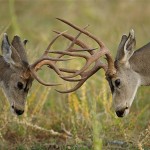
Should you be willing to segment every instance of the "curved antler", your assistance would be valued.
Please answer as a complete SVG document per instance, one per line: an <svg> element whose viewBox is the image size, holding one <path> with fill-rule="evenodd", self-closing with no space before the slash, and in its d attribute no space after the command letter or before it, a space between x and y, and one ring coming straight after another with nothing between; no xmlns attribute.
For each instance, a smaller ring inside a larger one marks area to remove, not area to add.
<svg viewBox="0 0 150 150"><path fill-rule="evenodd" d="M72 56L73 55L78 57L82 57L86 59L86 62L84 66L79 70L69 71L71 70L62 69L60 70L68 73L72 73L72 75L62 77L63 79L72 82L74 82L73 78L79 75L81 76L81 78L77 84L76 86L69 90L63 91L56 90L59 92L64 93L74 92L72 91L74 91L81 87L85 81L98 71L99 69L103 68L106 73L107 76L111 76L116 73L116 70L114 66L114 61L109 51L102 41L97 38L90 33L85 30L78 27L65 20L58 18L57 19L59 20L70 26L75 29L81 32L79 34L83 33L84 34L96 41L100 48L99 47L98 51L93 51L96 49L93 49L89 50L89 48L86 44L79 40L78 40L72 36L65 33L64 33L61 35L73 42L74 40L74 43L82 48L82 50L75 50L69 49L70 53L66 52L59 52L61 51L52 52L52 53L68 55ZM85 54L82 56L78 54L74 54L71 52L79 52L82 51L88 51L90 55L90 56L85 55ZM98 59L102 57L103 55L104 57L105 54L106 58L108 64L105 64ZM90 70L88 70L89 66L93 63L95 63L94 67ZM56 31L54 31L55 33L60 34L60 32ZM64 56L62 55L58 57L61 58L59 57Z"/></svg>
<svg viewBox="0 0 150 150"><path fill-rule="evenodd" d="M36 73L42 66L47 65L52 69L59 75L62 76L62 74L58 67L55 65L55 61L66 61L71 59L52 58L48 56L49 50L53 44L64 32L63 32L59 34L50 42L50 43L44 53L39 59L29 66L29 68L26 74L29 74L40 83L46 86L56 86L61 84L50 83L46 83L41 79L40 79Z"/></svg>
<svg viewBox="0 0 150 150"><path fill-rule="evenodd" d="M62 71L63 72L65 72L61 69L60 69L56 66L56 62L61 61L66 61L71 60L71 58L65 59L61 58L62 56L67 55L78 57L85 57L87 60L87 56L82 54L75 55L75 54L67 52L69 49L70 51L72 46L73 48L73 41L66 50L66 51L50 51L51 47L54 43L60 36L66 32L66 31L59 33L50 43L47 48L44 52L42 56L32 64L30 65L29 66L27 71L23 74L25 78L29 78L27 77L31 76L35 79L40 83L46 86L55 86L60 85L62 84L52 83L47 83L42 80L37 74L36 72L40 69L42 68L42 66L46 65L50 68L54 70L60 77L66 81L70 81L64 78L63 77ZM53 58L47 55L50 53L52 53L55 52L62 54L60 56L56 58ZM72 79L73 82L82 80L80 79ZM90 50L94 50L92 49L84 49L85 51ZM76 49L71 49L73 50L71 51L76 51ZM81 35L79 34L76 38L77 38ZM83 49L79 50L79 51L83 51L81 50Z"/></svg>
<svg viewBox="0 0 150 150"><path fill-rule="evenodd" d="M80 32L74 37L64 32L53 31L58 34L50 43L42 56L35 62L29 66L28 73L40 83L46 86L52 86L61 85L59 84L50 83L46 83L41 79L40 79L36 73L42 66L46 65L50 68L54 70L59 76L61 78L66 81L71 82L77 82L77 83L73 88L69 90L63 91L55 90L61 93L67 93L72 92L76 90L82 86L84 82L94 74L100 69L103 68L107 75L113 75L116 71L115 67L114 66L114 62L111 56L109 51L102 41L97 38L87 31L85 29L89 26L87 26L82 29L76 26L65 20L57 18L59 20L70 26L76 30ZM59 61L66 61L71 59L66 59L60 58L65 55L67 55L71 57L77 57L84 58L86 61L85 65L79 70L73 70L62 68L57 67L56 63ZM57 50L57 51L50 50L53 44L61 35L71 41L71 43L66 50L62 51ZM90 48L84 43L80 40L78 40L78 39L82 33L94 40L99 45L99 49L96 51L97 48ZM106 61L107 59L108 64L106 64L99 60L104 54L106 57ZM57 57L53 58L47 55L50 53L53 53L58 55ZM74 48L74 45L78 45L81 49L78 49ZM94 63L95 63L93 67L89 70L89 66ZM64 73L67 73L71 75L64 76L63 72ZM84 51L89 53L89 55L80 52L84 52ZM80 76L81 78L79 79L75 78L76 76Z"/></svg>

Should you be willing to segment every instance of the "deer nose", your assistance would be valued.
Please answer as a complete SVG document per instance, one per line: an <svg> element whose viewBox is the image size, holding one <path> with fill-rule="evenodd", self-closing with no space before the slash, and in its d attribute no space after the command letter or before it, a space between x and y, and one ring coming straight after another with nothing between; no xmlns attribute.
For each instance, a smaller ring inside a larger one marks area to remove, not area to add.
<svg viewBox="0 0 150 150"><path fill-rule="evenodd" d="M22 115L24 112L24 110L20 110L15 108L13 104L12 107L13 110L14 108L14 112L18 115Z"/></svg>
<svg viewBox="0 0 150 150"><path fill-rule="evenodd" d="M22 110L14 109L15 113L18 115L22 115L24 112L24 110Z"/></svg>
<svg viewBox="0 0 150 150"><path fill-rule="evenodd" d="M123 117L125 113L126 108L116 111L117 116L119 117Z"/></svg>

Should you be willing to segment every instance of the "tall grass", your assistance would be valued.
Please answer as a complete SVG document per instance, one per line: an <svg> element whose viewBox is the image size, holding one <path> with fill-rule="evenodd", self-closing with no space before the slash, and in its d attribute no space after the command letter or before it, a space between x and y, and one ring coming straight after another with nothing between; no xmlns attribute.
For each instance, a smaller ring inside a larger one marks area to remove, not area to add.
<svg viewBox="0 0 150 150"><path fill-rule="evenodd" d="M11 22L12 31L16 32L17 34L21 34L18 23L17 18L15 11L15 5L14 7L15 3L15 0L9 0L9 11L7 12L10 12Z"/></svg>
<svg viewBox="0 0 150 150"><path fill-rule="evenodd" d="M26 110L24 115L20 117L15 117L9 110L9 105L1 90L0 93L0 149L57 149L88 150L100 150L133 149L137 149L141 150L150 148L150 115L149 111L150 107L149 102L149 87L143 87L139 89L130 113L126 118L121 119L116 117L111 107L112 97L107 83L104 79L104 74L100 71L92 77L76 92L69 94L58 94L53 88L44 87L35 81L29 94L27 100ZM32 62L41 55L43 51L47 46L49 42L55 35L50 31L53 29L57 29L62 31L68 29L68 27L58 22L53 18L61 17L81 26L88 24L92 25L87 29L97 36L102 38L111 50L114 56L116 51L120 38L123 33L128 32L131 27L135 29L137 38L137 48L149 41L150 37L149 32L150 23L149 19L150 7L149 2L145 3L144 1L132 1L128 0L124 2L116 0L112 2L100 0L90 1L85 0L81 1L77 0L75 1L64 0L60 1L36 0L31 1L27 0L8 0L10 1L1 0L0 11L0 29L1 35L6 29L11 38L14 34L18 34L22 35L22 39L26 38L30 41L27 47L27 51L30 62ZM45 80L55 80L55 82L62 82L52 71L47 73L44 69L40 74ZM60 39L53 48L63 49L67 46L68 42ZM65 67L80 67L84 63L79 61L70 61L69 64L64 64ZM85 41L92 47L98 47L93 42L85 37L81 37ZM70 88L73 84L64 83L63 87L59 88ZM70 28L69 29L69 33L74 33Z"/></svg>

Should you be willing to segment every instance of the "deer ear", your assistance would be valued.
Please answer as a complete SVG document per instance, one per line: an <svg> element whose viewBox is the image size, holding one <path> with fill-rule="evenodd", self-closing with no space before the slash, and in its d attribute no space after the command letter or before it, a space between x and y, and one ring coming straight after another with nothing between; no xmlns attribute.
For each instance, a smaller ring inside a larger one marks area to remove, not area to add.
<svg viewBox="0 0 150 150"><path fill-rule="evenodd" d="M19 64L21 60L19 56L14 48L14 47L11 46L7 35L8 34L4 33L2 43L1 50L2 48L2 54L5 61L10 64L15 66L19 66L17 65Z"/></svg>
<svg viewBox="0 0 150 150"><path fill-rule="evenodd" d="M20 37L18 35L14 36L14 37L12 41L12 45L16 50L18 53L20 57L22 62L26 62L28 65L28 62L25 48L24 47L24 46L27 42L27 40L23 41L25 42L22 42Z"/></svg>
<svg viewBox="0 0 150 150"><path fill-rule="evenodd" d="M134 51L133 49L134 49L136 42L134 32L133 28L132 31L131 29L128 36L124 35L123 35L120 43L118 49L116 57L116 60L122 63L127 63L132 55L133 55Z"/></svg>
<svg viewBox="0 0 150 150"><path fill-rule="evenodd" d="M15 64L15 63L12 58L11 56L12 54L12 49L10 43L8 39L8 37L6 33L4 33L2 43L1 50L2 48L2 53L3 57L6 62L11 64Z"/></svg>

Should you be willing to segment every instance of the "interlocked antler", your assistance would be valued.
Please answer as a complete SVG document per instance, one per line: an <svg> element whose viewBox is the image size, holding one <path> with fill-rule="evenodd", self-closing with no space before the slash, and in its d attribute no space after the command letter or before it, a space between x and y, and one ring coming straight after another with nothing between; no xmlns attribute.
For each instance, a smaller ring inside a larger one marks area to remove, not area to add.
<svg viewBox="0 0 150 150"><path fill-rule="evenodd" d="M72 36L63 32L53 31L58 34L52 41L40 59L39 59L29 67L30 73L37 81L46 86L51 86L60 85L58 84L54 84L46 83L37 76L36 73L43 65L48 65L48 67L52 69L64 80L71 82L77 82L76 86L69 90L63 91L56 90L59 92L64 93L74 92L72 91L74 91L81 87L86 80L94 74L100 69L103 68L107 75L113 75L116 71L114 66L114 62L109 52L109 51L102 41L99 40L94 36L90 33L85 30L86 27L82 29L62 19L56 18L59 20L67 24L73 28L79 31L79 34L75 37ZM57 61L65 61L70 59L62 59L61 57L65 56L63 55L67 55L75 57L81 57L85 59L86 61L85 65L79 70L73 70L62 68L58 68L56 65ZM68 48L64 51L54 51L50 50L50 49L52 45L56 40L59 36L63 36L71 41L71 43ZM78 39L79 37L82 33L86 35L96 41L100 48L96 51L95 50L97 49L90 49L86 44L79 40ZM108 63L109 64L105 64L98 59L105 55L106 59ZM52 58L48 56L48 52L49 53L59 54L56 58ZM82 49L73 49L74 45L78 45ZM81 54L82 51L88 51L90 55ZM92 69L88 70L89 66L94 63L96 63L95 64ZM63 75L63 72L65 72L70 74L72 75L66 76ZM73 78L77 76L81 76L81 78L79 79Z"/></svg>
<svg viewBox="0 0 150 150"><path fill-rule="evenodd" d="M47 83L46 83L41 79L40 79L36 73L43 65L47 65L55 71L58 75L62 75L61 71L59 69L55 64L55 61L66 61L71 59L52 58L48 56L49 50L53 44L63 33L63 32L59 34L57 34L59 35L55 37L50 43L42 56L35 62L29 66L29 70L25 73L25 76L29 76L30 75L34 78L40 83L46 86L56 86L61 84Z"/></svg>
<svg viewBox="0 0 150 150"><path fill-rule="evenodd" d="M55 86L60 85L62 84L48 83L44 82L43 80L39 78L36 72L40 69L42 68L42 66L46 65L50 68L53 69L63 80L63 76L62 72L65 72L63 71L56 66L56 62L61 61L67 61L72 59L68 58L70 59L54 58L48 56L48 55L50 52L50 50L55 41L63 34L65 34L63 33L67 31L65 31L63 32L58 34L50 43L47 48L44 52L42 56L39 59L29 66L28 70L24 73L24 77L27 78L30 76L30 75L40 83L46 86ZM72 42L71 44L67 49L66 51L71 48ZM75 79L77 80L73 80L75 81L79 81L82 79ZM93 50L91 49L84 49L87 50ZM71 55L74 56L74 54ZM53 52L52 50L51 52Z"/></svg>
<svg viewBox="0 0 150 150"><path fill-rule="evenodd" d="M67 93L72 92L76 90L82 86L84 82L94 74L100 69L103 68L107 75L108 76L113 76L111 75L115 74L116 70L114 66L114 62L112 57L109 51L102 41L97 38L90 33L85 30L78 27L65 20L58 18L57 19L59 20L70 26L76 30L78 30L80 33L75 37L72 36L65 33L62 33L62 37L63 36L71 41L72 41L72 45L69 47L71 48L66 50L70 52L62 51L52 51L51 53L63 54L62 55L58 57L60 58L64 55L68 55L73 56L82 57L86 59L86 63L85 64L81 70L72 70L64 69L60 68L60 70L68 73L73 73L72 75L63 77L61 77L65 80L72 82L77 81L73 79L73 78L79 75L81 76L81 78L77 85L73 88L69 90L65 91L56 91L63 93ZM95 41L96 41L99 46L99 47L98 51L93 51L96 49L89 49L89 48L86 44L79 40L77 40L77 37L79 37L81 33L82 33L93 39ZM106 57L106 61L107 59L108 64L105 64L98 59L102 57L103 56L105 55ZM82 51L88 51L90 55L80 54L80 55L76 53L75 55L73 52L80 52ZM74 44L75 44L81 47L83 49L81 50L75 50L72 48ZM92 69L88 70L88 67L93 63L95 63L94 67ZM55 33L60 34L60 32L56 31L54 31ZM89 71L86 71L87 70Z"/></svg>

